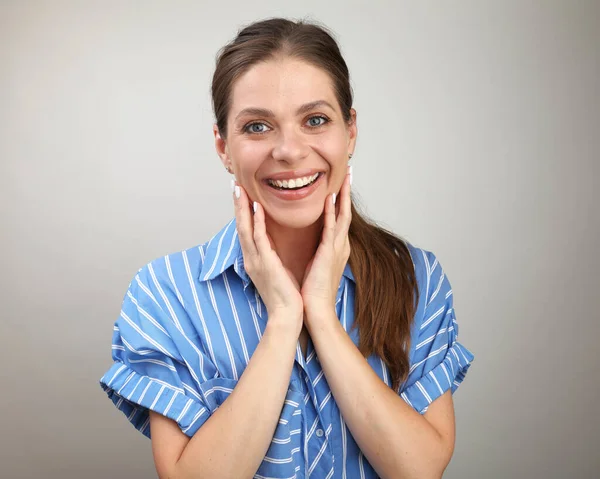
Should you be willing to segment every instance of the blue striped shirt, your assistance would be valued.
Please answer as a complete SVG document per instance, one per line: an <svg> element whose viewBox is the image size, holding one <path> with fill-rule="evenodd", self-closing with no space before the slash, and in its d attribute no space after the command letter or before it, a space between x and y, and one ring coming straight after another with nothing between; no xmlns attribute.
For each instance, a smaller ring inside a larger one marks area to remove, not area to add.
<svg viewBox="0 0 600 479"><path fill-rule="evenodd" d="M191 437L232 392L265 331L267 316L265 305L244 269L243 257L234 219L207 243L153 261L141 269L131 283L125 296L120 315L114 326L112 350L113 364L99 382L113 402L139 431L150 438L149 409L175 420L185 435ZM298 342L293 370L278 424L268 451L256 474L255 478L374 478L378 476L356 444L332 395L310 338L304 358ZM438 260L432 253L407 243L415 268L420 294L411 334L410 369L408 380L397 390L405 402L421 414L425 413L430 403L450 389L453 394L462 381L473 358L471 352L457 342L458 328L454 312L451 286ZM336 298L336 309L339 320L354 342L358 346L358 329L351 330L354 314L354 278L348 264L341 279ZM391 386L391 377L385 364L379 357L371 356L366 360L386 385Z"/></svg>

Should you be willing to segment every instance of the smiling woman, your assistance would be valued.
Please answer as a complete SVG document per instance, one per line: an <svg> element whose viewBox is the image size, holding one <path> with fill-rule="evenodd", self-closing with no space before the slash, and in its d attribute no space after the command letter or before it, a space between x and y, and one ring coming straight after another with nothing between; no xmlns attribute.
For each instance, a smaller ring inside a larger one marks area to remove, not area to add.
<svg viewBox="0 0 600 479"><path fill-rule="evenodd" d="M157 470L160 478L261 478L440 477L451 459L454 446L454 413L452 399L474 357L459 341L450 283L435 254L417 247L360 216L351 198L352 170L348 163L354 151L358 131L348 69L333 36L321 25L273 18L248 25L219 54L212 84L215 146L222 163L234 177L232 181L235 217L207 243L155 260L142 268L131 283L114 329L112 366L100 381L103 389L134 426L150 438Z"/></svg>

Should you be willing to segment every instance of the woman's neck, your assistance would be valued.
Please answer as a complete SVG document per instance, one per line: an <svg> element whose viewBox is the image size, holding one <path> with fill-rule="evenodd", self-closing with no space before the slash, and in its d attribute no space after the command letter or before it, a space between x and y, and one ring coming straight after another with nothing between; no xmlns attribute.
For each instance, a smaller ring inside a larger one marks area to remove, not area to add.
<svg viewBox="0 0 600 479"><path fill-rule="evenodd" d="M300 286L301 285L307 265L313 257L316 251L320 241L322 232L322 219L305 228L298 229L282 226L266 218L266 224L267 230L273 242L275 250L285 267L290 270Z"/></svg>

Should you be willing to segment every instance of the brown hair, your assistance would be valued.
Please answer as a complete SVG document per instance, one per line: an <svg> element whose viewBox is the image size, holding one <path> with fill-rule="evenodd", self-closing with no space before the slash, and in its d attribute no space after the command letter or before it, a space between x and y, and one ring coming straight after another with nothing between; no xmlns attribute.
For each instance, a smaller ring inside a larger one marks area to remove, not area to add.
<svg viewBox="0 0 600 479"><path fill-rule="evenodd" d="M352 204L352 221L349 230L349 238L351 250L349 261L356 282L355 293L355 318L353 327L357 327L359 334L359 349L365 357L375 354L382 359L388 368L392 379L392 388L396 391L407 378L409 369L410 333L419 294L412 260L407 246L401 238L369 221L359 214L353 197ZM236 80L256 63L281 56L295 57L322 69L331 77L338 102L346 122L352 122L350 112L353 100L348 68L332 35L325 27L303 21L296 22L281 18L274 18L256 22L240 30L236 38L218 53L212 84L212 97L217 126L222 137L226 138L228 117L232 87Z"/></svg>

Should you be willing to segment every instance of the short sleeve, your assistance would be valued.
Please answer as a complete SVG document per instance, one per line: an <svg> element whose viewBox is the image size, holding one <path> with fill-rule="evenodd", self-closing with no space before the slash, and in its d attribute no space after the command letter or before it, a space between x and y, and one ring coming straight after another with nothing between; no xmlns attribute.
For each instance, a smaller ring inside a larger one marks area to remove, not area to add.
<svg viewBox="0 0 600 479"><path fill-rule="evenodd" d="M421 274L417 271L420 293L419 303L423 302L423 306L418 308L419 314L415 321L415 331L412 338L415 343L410 363L409 376L400 391L402 398L420 414L424 414L432 402L450 389L453 395L462 382L474 358L471 352L458 342L459 329L454 310L453 295L451 284L440 263L433 253L419 250L420 258L415 258L415 269L422 268Z"/></svg>
<svg viewBox="0 0 600 479"><path fill-rule="evenodd" d="M140 270L131 283L124 298L120 315L114 326L112 345L112 365L100 380L101 386L118 409L122 411L133 426L150 438L149 410L155 411L175 421L183 432L191 438L217 406L218 394L214 394L207 400L205 392L216 375L214 366L200 347L192 342L193 332L189 330L189 319L174 293L160 286L150 265Z"/></svg>

